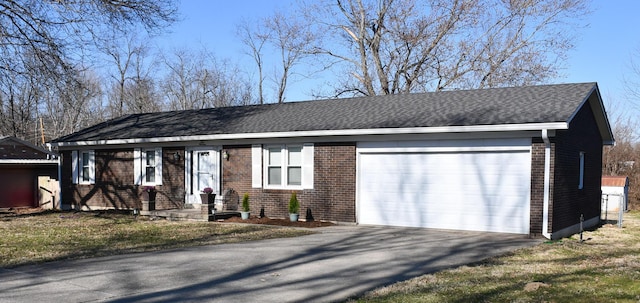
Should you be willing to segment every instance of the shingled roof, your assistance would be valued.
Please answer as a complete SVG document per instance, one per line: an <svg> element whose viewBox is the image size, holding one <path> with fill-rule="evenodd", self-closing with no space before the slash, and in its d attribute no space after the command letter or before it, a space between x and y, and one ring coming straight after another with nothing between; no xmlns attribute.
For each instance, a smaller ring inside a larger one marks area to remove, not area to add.
<svg viewBox="0 0 640 303"><path fill-rule="evenodd" d="M31 143L12 136L2 136L0 139L0 163L17 163L13 160L24 160L28 162L28 160L48 160L56 158L56 154L50 151L46 150Z"/></svg>
<svg viewBox="0 0 640 303"><path fill-rule="evenodd" d="M210 135L250 134L338 130L425 128L488 125L528 124L562 122L568 122L579 109L595 91L601 104L596 83L565 84L474 90L465 90L336 99L234 107L225 107L196 110L176 111L127 115L98 124L52 141L56 145L66 142L118 140L169 137L188 137Z"/></svg>

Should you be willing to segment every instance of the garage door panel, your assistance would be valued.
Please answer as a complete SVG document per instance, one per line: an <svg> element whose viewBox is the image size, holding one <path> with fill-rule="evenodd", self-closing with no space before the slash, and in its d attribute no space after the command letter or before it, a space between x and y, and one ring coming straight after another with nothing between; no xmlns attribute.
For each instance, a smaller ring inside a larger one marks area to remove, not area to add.
<svg viewBox="0 0 640 303"><path fill-rule="evenodd" d="M358 222L365 224L374 224L504 232L528 233L529 222L530 160L529 151L513 152L422 153L396 153L360 154Z"/></svg>

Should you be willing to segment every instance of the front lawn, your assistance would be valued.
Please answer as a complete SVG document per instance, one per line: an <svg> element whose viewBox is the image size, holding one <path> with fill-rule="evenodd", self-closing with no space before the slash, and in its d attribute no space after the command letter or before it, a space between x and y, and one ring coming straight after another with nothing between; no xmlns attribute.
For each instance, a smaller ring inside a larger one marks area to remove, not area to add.
<svg viewBox="0 0 640 303"><path fill-rule="evenodd" d="M150 220L143 217L135 217L127 213L104 212L46 212L30 214L0 216L0 267L4 267L55 260L84 258L127 253L159 250L202 245L206 245L305 235L312 232L303 230L255 225L184 221Z"/></svg>
<svg viewBox="0 0 640 303"><path fill-rule="evenodd" d="M640 302L640 212L626 213L622 230L614 225L605 225L594 231L586 232L582 235L585 241L581 243L578 235L557 241L549 241L531 248L523 249L509 255L490 259L478 264L470 265L423 276L375 290L358 299L357 302L557 302Z"/></svg>

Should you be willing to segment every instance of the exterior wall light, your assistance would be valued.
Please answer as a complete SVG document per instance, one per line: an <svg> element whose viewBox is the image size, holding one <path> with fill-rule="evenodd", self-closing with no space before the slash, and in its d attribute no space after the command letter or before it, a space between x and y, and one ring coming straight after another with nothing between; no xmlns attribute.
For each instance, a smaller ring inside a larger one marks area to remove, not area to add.
<svg viewBox="0 0 640 303"><path fill-rule="evenodd" d="M223 159L228 161L229 159L229 155L227 151L223 151Z"/></svg>

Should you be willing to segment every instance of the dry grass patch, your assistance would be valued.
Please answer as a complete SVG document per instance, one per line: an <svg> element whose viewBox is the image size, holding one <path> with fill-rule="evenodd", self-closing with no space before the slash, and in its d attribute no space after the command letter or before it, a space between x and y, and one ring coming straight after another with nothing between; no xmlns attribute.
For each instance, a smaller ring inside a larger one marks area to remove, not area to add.
<svg viewBox="0 0 640 303"><path fill-rule="evenodd" d="M581 243L578 236L558 241L549 241L534 247L523 249L506 256L492 258L478 264L470 265L423 276L372 291L357 301L360 302L564 302L640 302L640 212L625 214L624 228L620 229L613 225L605 225L594 231L585 232L582 237L587 240Z"/></svg>
<svg viewBox="0 0 640 303"><path fill-rule="evenodd" d="M5 267L64 259L73 259L176 248L286 237L293 237L312 233L309 231L263 226L236 224L222 224L211 222L204 222L153 220L122 213L106 212L47 212L38 214L14 215L0 217L0 266Z"/></svg>

